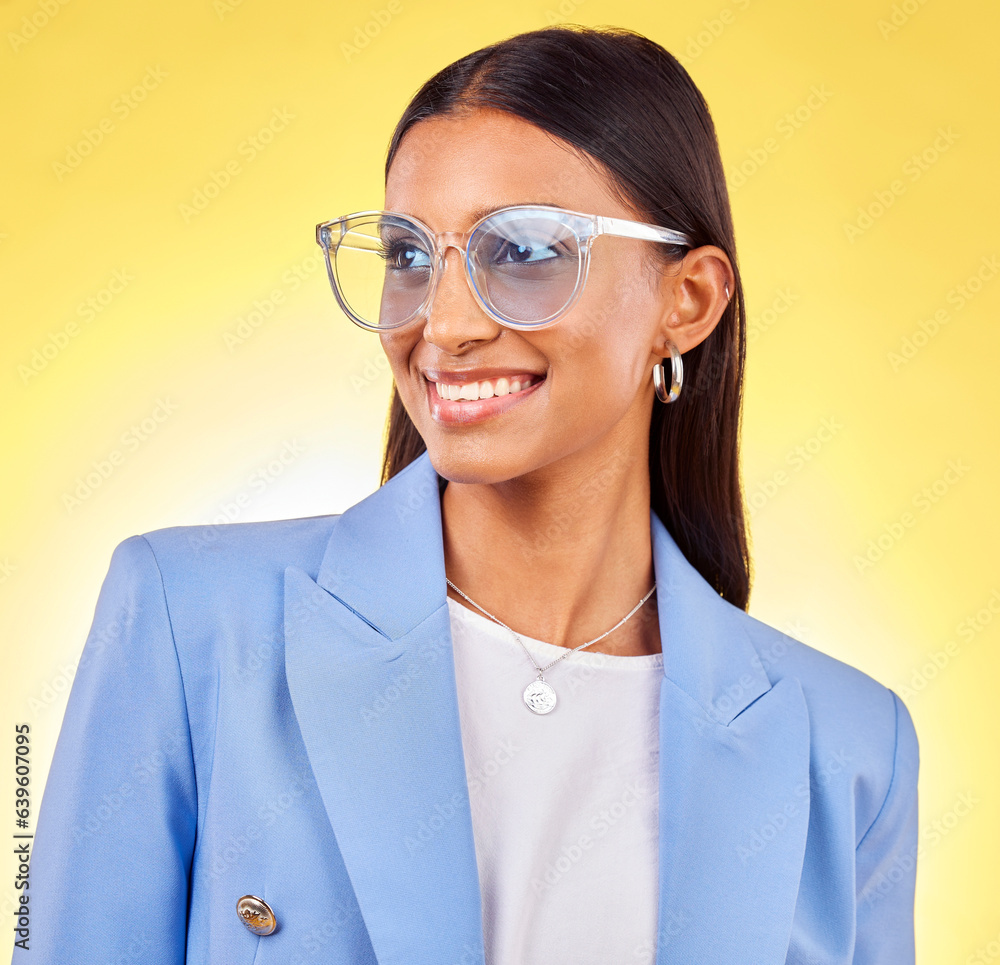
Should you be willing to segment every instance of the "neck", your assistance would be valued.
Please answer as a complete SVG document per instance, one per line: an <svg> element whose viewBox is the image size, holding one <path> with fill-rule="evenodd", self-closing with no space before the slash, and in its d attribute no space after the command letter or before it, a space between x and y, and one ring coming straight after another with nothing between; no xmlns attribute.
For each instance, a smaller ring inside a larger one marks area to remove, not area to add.
<svg viewBox="0 0 1000 965"><path fill-rule="evenodd" d="M596 461L592 454L578 454L576 459L559 461L517 478L494 484L448 483L441 500L446 575L469 597L516 632L571 649L603 634L625 616L653 585L649 484L646 453L610 448ZM655 592L623 626L584 651L630 656L661 652ZM448 587L449 595L464 606L470 605Z"/></svg>

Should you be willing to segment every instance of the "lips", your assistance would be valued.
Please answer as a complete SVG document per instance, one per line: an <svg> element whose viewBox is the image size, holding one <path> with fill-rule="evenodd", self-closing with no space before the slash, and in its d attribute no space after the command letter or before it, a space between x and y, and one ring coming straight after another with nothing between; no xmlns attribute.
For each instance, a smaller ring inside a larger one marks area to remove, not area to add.
<svg viewBox="0 0 1000 965"><path fill-rule="evenodd" d="M536 382L540 381L542 377L523 374L510 377L502 376L495 379L487 379L479 381L451 382L444 380L434 381L439 397L453 401L474 401L513 394L528 388Z"/></svg>
<svg viewBox="0 0 1000 965"><path fill-rule="evenodd" d="M534 373L505 370L476 370L457 373L440 371L426 372L428 406L433 420L443 424L469 424L504 413L533 397L545 380L545 376Z"/></svg>

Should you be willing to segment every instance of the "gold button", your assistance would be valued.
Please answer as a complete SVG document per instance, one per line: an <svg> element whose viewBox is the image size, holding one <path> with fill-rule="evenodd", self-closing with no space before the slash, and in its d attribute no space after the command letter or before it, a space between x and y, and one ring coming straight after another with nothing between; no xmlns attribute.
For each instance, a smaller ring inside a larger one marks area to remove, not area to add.
<svg viewBox="0 0 1000 965"><path fill-rule="evenodd" d="M276 930L277 924L273 911L265 901L253 895L244 895L237 901L237 911L240 918L248 929L256 935L269 935Z"/></svg>

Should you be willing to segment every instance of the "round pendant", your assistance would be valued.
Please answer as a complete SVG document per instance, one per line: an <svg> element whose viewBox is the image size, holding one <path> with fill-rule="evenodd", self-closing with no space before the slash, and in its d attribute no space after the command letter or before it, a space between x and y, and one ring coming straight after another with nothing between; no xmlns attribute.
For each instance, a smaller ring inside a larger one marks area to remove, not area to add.
<svg viewBox="0 0 1000 965"><path fill-rule="evenodd" d="M556 694L552 687L543 680L535 680L527 686L523 693L523 699L528 708L537 714L544 715L553 710L556 705L557 699Z"/></svg>

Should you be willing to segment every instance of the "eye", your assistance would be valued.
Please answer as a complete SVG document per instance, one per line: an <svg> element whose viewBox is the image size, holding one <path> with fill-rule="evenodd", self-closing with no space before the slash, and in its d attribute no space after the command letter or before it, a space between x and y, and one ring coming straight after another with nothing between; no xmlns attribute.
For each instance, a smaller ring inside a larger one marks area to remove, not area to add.
<svg viewBox="0 0 1000 965"><path fill-rule="evenodd" d="M529 264L560 257L561 254L554 245L546 244L542 241L534 241L524 238L500 240L497 244L492 262L499 265L508 264Z"/></svg>
<svg viewBox="0 0 1000 965"><path fill-rule="evenodd" d="M577 238L560 219L537 214L508 217L502 216L485 224L472 241L477 261L496 273L520 277L526 279L547 277L553 273L561 273L575 271L579 260Z"/></svg>
<svg viewBox="0 0 1000 965"><path fill-rule="evenodd" d="M426 269L430 268L430 257L417 240L412 238L389 238L384 241L379 253L385 263L387 270L393 270Z"/></svg>

